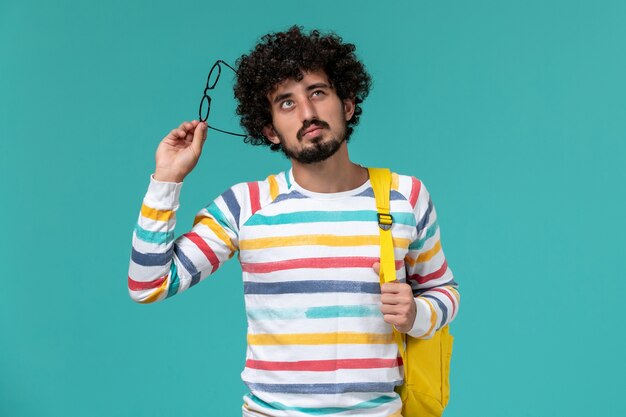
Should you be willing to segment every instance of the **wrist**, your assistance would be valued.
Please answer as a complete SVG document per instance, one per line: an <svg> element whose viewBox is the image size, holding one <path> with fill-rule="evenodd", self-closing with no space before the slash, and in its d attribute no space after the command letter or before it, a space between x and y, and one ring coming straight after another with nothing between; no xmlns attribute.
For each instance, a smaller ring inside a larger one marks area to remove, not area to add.
<svg viewBox="0 0 626 417"><path fill-rule="evenodd" d="M428 302L420 297L415 297L416 316L411 329L407 333L409 336L417 338L428 338L428 337L433 325L432 320L433 316L433 312L429 306Z"/></svg>
<svg viewBox="0 0 626 417"><path fill-rule="evenodd" d="M163 182L168 182L179 183L183 182L185 176L180 174L161 170L158 169L154 172L153 177L156 181Z"/></svg>

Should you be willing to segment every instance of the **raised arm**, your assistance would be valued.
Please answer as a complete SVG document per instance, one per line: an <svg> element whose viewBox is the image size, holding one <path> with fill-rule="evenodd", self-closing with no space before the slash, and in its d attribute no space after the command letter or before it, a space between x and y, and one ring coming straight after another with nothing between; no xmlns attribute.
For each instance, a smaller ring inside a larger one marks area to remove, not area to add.
<svg viewBox="0 0 626 417"><path fill-rule="evenodd" d="M179 197L182 185L182 181L198 162L206 135L206 124L195 122L185 123L170 132L159 145L156 155L156 170L150 179L150 184L144 199L132 239L132 251L128 276L128 287L131 298L139 303L149 303L161 300L186 290L200 281L213 272L237 250L237 228L222 209L226 208L222 197L218 197L213 203L198 213L191 231L175 239L176 212L179 206Z"/></svg>

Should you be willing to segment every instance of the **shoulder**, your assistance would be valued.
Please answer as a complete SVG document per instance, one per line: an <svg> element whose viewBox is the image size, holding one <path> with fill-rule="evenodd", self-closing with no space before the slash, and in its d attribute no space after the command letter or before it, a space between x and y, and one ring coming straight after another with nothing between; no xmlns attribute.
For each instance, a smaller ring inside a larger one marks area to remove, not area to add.
<svg viewBox="0 0 626 417"><path fill-rule="evenodd" d="M397 172L392 172L392 189L395 190L403 196L409 203L414 211L417 211L424 203L428 204L429 197L429 193L425 185L418 177L396 173Z"/></svg>
<svg viewBox="0 0 626 417"><path fill-rule="evenodd" d="M233 215L233 219L238 227L246 222L246 220L259 210L276 199L280 195L288 192L291 187L291 183L289 171L285 171L274 174L270 174L264 179L238 183L234 185L227 190L219 197L224 203Z"/></svg>

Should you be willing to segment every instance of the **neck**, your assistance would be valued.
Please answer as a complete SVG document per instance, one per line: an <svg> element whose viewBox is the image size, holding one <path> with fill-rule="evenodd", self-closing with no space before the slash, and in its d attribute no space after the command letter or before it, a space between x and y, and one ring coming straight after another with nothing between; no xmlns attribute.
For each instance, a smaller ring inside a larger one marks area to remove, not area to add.
<svg viewBox="0 0 626 417"><path fill-rule="evenodd" d="M295 180L300 186L309 191L323 193L333 193L347 191L358 187L367 181L368 177L368 170L350 161L347 149L347 144L344 142L339 150L329 158L321 162L310 164L302 164L292 159L293 175Z"/></svg>

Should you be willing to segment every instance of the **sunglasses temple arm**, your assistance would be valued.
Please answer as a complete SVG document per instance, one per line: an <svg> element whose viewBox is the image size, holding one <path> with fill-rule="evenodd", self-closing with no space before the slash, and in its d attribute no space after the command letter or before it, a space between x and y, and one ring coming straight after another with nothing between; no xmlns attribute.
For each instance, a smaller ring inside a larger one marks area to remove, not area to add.
<svg viewBox="0 0 626 417"><path fill-rule="evenodd" d="M245 138L247 137L247 135L235 133L219 129L211 126L207 124L207 127L213 130L221 132L227 134L235 136L237 136Z"/></svg>

